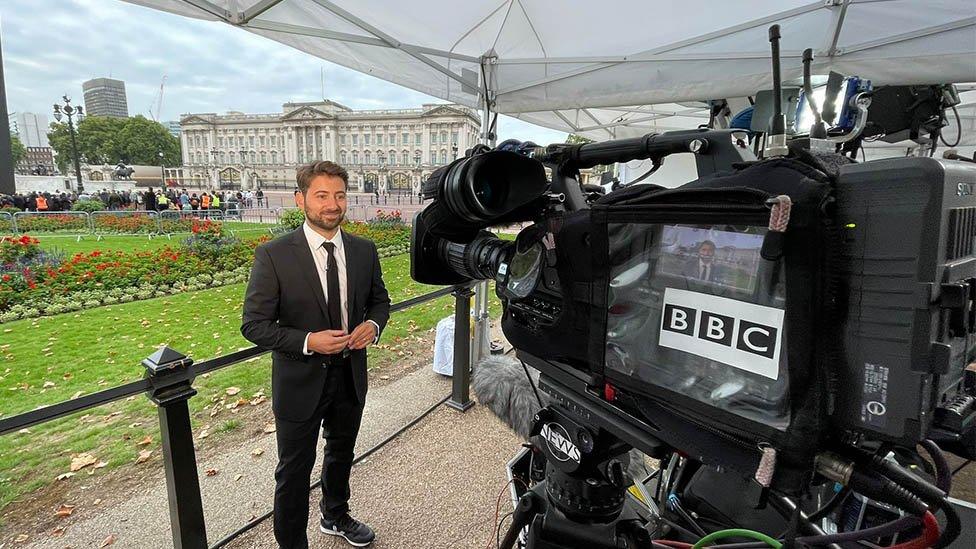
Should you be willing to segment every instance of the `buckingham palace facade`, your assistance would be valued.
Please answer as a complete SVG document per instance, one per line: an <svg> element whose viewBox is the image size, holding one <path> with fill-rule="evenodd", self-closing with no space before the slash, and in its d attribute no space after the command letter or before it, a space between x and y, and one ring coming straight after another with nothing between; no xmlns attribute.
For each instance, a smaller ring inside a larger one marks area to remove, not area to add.
<svg viewBox="0 0 976 549"><path fill-rule="evenodd" d="M449 162L477 143L480 125L477 113L466 107L450 104L432 104L413 109L353 110L331 100L317 102L285 103L280 114L247 114L238 112L185 114L180 118L183 173L190 186L230 189L273 188L294 189L296 169L301 165L314 160L329 160L337 162L348 169L350 191L390 193L417 193L420 184L434 169Z"/></svg>

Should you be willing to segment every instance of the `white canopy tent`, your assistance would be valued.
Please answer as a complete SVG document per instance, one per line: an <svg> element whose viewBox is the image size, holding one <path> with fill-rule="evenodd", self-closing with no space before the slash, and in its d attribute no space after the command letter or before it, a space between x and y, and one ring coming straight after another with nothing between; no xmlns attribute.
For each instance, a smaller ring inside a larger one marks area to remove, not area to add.
<svg viewBox="0 0 976 549"><path fill-rule="evenodd" d="M771 86L766 27L776 22L782 26L783 79L795 79L801 75L800 55L807 46L815 49L814 73L825 74L831 70L871 79L875 85L976 82L976 3L968 0L749 0L690 4L680 0L616 0L608 3L579 0L433 0L397 2L382 0L125 0L132 3L196 18L226 22L330 61L451 102L482 109L486 99L494 111L554 129L605 139L694 126L707 122L708 114L701 100L744 97Z"/></svg>

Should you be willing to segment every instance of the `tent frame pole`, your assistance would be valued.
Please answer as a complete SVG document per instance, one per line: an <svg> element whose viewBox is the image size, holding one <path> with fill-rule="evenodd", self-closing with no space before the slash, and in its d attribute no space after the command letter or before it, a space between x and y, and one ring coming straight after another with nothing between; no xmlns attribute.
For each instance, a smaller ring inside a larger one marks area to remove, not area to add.
<svg viewBox="0 0 976 549"><path fill-rule="evenodd" d="M490 353L490 317L488 309L488 302L490 289L488 281L482 281L475 285L475 299L474 306L475 322L473 334L474 343L471 347L471 365L475 364L485 357ZM496 145L497 137L491 130L491 115L494 108L495 98L495 68L497 57L490 55L485 55L480 61L485 80L479 90L479 98L482 130L480 134L480 140L482 144L492 148Z"/></svg>

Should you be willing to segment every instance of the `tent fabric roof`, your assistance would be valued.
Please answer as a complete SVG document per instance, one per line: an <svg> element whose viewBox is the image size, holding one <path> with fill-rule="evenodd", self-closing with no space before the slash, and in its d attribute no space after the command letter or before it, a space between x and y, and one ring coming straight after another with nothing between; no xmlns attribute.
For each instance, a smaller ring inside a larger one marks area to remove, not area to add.
<svg viewBox="0 0 976 549"><path fill-rule="evenodd" d="M481 91L487 89L496 111L544 126L604 139L660 129L695 127L707 113L700 106L682 106L679 102L747 96L771 86L767 26L781 24L784 81L801 77L800 53L807 47L815 48L814 73L825 74L831 70L871 79L875 85L976 82L976 5L970 0L745 0L689 10L686 0L619 0L609 3L573 0L430 0L393 3L385 0L124 0L132 3L195 18L223 21L344 66L452 102L479 108Z"/></svg>

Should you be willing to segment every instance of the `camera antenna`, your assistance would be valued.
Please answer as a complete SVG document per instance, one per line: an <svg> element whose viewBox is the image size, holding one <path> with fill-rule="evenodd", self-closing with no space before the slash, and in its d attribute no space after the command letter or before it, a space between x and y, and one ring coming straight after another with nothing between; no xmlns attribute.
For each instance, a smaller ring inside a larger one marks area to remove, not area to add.
<svg viewBox="0 0 976 549"><path fill-rule="evenodd" d="M810 139L823 139L827 138L827 133L826 128L813 95L811 80L811 63L813 59L813 51L811 47L804 50L802 59L803 63L803 83L804 95L808 105L814 117L815 121L809 132Z"/></svg>
<svg viewBox="0 0 976 549"><path fill-rule="evenodd" d="M788 155L788 148L786 144L786 120L782 110L782 92L780 70L780 28L779 24L773 24L768 30L772 62L773 98L773 115L770 122L768 137L768 144L765 151L764 156L769 157L779 157Z"/></svg>

